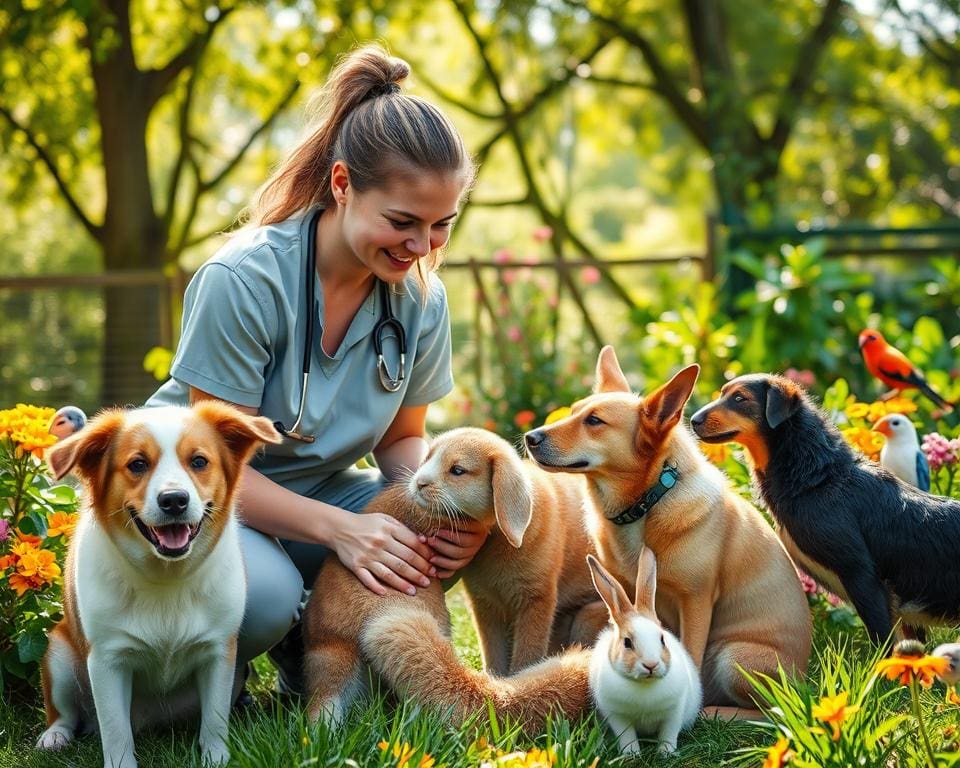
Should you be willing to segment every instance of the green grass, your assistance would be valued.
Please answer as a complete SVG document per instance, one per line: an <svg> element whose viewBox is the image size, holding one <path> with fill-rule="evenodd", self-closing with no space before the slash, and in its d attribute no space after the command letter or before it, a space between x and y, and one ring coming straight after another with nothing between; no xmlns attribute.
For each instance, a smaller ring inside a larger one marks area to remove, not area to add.
<svg viewBox="0 0 960 768"><path fill-rule="evenodd" d="M481 736L504 752L554 747L559 768L588 767L598 757L600 765L711 768L727 763L760 766L760 759L742 750L772 744L776 737L771 725L700 720L690 732L682 735L678 752L670 758L660 757L652 744L635 757L618 757L614 741L593 714L579 722L553 721L543 734L528 734L485 713L462 725L452 725L436 713L420 712L412 702L396 702L391 696L379 694L356 706L338 732L309 724L300 703L281 704L271 692L274 672L264 657L256 663L260 678L251 685L258 706L231 718L231 766L242 768L298 768L312 766L396 766L396 759L377 748L380 741L410 743L416 751L408 766L416 768L424 751L435 759L435 766L477 766L482 759L474 745ZM100 768L102 762L98 737L85 736L59 754L35 752L32 745L43 727L43 713L39 700L30 705L14 706L5 700L0 703L0 768ZM138 764L144 768L200 768L195 727L166 730L137 736ZM841 631L818 622L817 647L827 655L841 653L853 669L868 664L873 653L861 630ZM456 648L466 663L479 664L476 638L459 589L449 593ZM904 748L894 748L890 766L912 766L915 753L905 744L910 734L903 734ZM908 712L908 700L898 694L882 700L891 712ZM824 669L816 661L806 687L816 697ZM934 718L942 733L953 714L940 712ZM924 692L932 711L943 691ZM938 643L956 636L943 631L935 637Z"/></svg>

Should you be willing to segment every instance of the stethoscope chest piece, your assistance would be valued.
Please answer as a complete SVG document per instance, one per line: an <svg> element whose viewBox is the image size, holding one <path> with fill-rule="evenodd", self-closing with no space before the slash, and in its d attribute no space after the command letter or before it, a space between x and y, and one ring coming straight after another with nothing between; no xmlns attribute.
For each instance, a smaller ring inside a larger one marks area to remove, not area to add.
<svg viewBox="0 0 960 768"><path fill-rule="evenodd" d="M374 347L377 358L377 370L381 385L387 392L395 392L399 390L405 377L405 357L406 351L405 332L401 322L393 315L388 284L378 280L382 308L381 317L374 327L373 338ZM396 376L391 375L383 354L384 339L396 338L399 351L399 364Z"/></svg>

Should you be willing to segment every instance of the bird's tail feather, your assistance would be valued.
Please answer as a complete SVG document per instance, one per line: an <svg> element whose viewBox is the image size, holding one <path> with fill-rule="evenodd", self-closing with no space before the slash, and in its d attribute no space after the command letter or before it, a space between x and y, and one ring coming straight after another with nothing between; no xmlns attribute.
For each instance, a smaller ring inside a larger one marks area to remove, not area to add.
<svg viewBox="0 0 960 768"><path fill-rule="evenodd" d="M924 380L919 386L919 389L933 402L940 408L946 412L951 412L954 408L953 404L947 401L940 395Z"/></svg>
<svg viewBox="0 0 960 768"><path fill-rule="evenodd" d="M586 650L571 651L547 659L508 678L498 678L468 668L458 659L448 638L443 635L437 621L426 611L412 605L401 618L396 611L368 623L361 638L362 651L375 671L398 693L429 708L450 712L462 720L482 710L490 702L498 714L509 716L529 728L541 728L550 714L576 718L591 705L588 676L590 652Z"/></svg>

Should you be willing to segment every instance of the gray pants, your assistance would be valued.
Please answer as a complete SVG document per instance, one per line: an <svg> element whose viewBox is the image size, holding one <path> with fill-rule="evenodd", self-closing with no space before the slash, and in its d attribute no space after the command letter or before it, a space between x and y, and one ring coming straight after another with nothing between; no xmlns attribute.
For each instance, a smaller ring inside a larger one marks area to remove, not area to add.
<svg viewBox="0 0 960 768"><path fill-rule="evenodd" d="M238 669L279 642L299 619L305 586L312 588L318 570L329 550L321 545L275 539L243 525L240 537L247 577L247 597L245 613L238 640L237 659ZM348 468L329 477L306 491L302 495L358 513L387 483L380 470Z"/></svg>

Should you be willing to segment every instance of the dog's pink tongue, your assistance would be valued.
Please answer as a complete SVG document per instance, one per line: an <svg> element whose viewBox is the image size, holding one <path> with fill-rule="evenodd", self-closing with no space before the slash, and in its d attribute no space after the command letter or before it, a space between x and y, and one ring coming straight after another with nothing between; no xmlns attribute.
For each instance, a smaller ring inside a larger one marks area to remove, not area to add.
<svg viewBox="0 0 960 768"><path fill-rule="evenodd" d="M184 524L172 524L170 525L156 527L152 529L161 545L168 549L175 550L184 547L189 542L190 529L188 525Z"/></svg>

